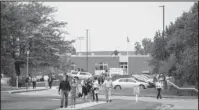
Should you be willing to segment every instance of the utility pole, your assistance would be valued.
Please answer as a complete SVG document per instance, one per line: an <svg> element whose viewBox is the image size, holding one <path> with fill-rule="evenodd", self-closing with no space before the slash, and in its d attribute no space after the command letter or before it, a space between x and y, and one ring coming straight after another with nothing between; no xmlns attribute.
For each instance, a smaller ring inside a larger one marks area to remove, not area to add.
<svg viewBox="0 0 199 110"><path fill-rule="evenodd" d="M86 29L86 47L87 53L86 56L87 54L86 60L87 65L86 63L87 66L87 73L88 71L88 31L90 30Z"/></svg>

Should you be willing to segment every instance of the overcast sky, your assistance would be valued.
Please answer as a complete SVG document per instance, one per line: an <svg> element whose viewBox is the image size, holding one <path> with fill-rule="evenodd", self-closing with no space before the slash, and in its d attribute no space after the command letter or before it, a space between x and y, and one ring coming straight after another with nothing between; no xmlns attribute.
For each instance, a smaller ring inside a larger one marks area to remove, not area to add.
<svg viewBox="0 0 199 110"><path fill-rule="evenodd" d="M162 8L158 7L161 5L165 5L165 24L167 25L175 21L177 17L181 16L182 13L188 11L194 3L192 2L46 2L43 4L49 5L58 9L58 10L54 15L56 20L63 21L68 23L66 30L71 34L66 36L66 39L75 39L79 36L86 37L86 29L89 29L90 43L90 51L112 51L116 49L120 51L123 50L127 50L127 36L129 37L130 43L128 46L129 50L134 50L134 43L138 41L139 43L144 38L153 38L157 30L162 30L162 24L163 20L162 15L163 15ZM86 51L86 39L81 41L81 51ZM77 51L80 51L80 41L73 44Z"/></svg>

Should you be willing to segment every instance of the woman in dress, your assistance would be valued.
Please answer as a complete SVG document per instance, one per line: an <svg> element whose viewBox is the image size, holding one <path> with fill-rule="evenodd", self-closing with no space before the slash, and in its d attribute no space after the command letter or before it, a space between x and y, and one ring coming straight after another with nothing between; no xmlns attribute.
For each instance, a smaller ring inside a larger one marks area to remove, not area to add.
<svg viewBox="0 0 199 110"><path fill-rule="evenodd" d="M74 107L75 109L76 101L76 97L78 85L75 79L76 78L72 79L71 90L71 108Z"/></svg>

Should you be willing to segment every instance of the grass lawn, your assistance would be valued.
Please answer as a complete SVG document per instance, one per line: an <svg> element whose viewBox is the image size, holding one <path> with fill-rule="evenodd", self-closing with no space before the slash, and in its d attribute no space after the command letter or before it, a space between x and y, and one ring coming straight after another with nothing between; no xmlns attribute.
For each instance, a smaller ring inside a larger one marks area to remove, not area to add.
<svg viewBox="0 0 199 110"><path fill-rule="evenodd" d="M86 108L82 109L84 110L89 109L103 109L101 110L106 109L122 109L120 110L129 109L136 109L134 110L142 109L146 109L144 110L148 109L147 110L151 109L155 109L156 107L161 105L161 103L151 102L139 101L136 103L135 101L131 100L114 100L110 103L102 104Z"/></svg>

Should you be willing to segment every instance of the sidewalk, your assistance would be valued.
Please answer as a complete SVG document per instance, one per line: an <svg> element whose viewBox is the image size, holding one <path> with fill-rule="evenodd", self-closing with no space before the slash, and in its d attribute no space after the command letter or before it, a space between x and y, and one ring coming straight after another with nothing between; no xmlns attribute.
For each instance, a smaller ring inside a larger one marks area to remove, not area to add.
<svg viewBox="0 0 199 110"><path fill-rule="evenodd" d="M69 105L68 108L60 108L54 110L69 110L73 109L78 110L76 109L81 109L93 106L106 103L105 101L101 101L97 102L89 102L78 104L77 103L75 108L71 108Z"/></svg>
<svg viewBox="0 0 199 110"><path fill-rule="evenodd" d="M197 109L198 107L198 99L171 99L167 98L159 99L159 100L155 98L147 97L138 97L138 102L139 100L141 101L156 102L162 103L164 105L175 105L171 108L174 109ZM115 99L131 100L135 100L135 97L123 96L113 96L110 98ZM100 98L105 98L105 96L103 95L99 95Z"/></svg>

